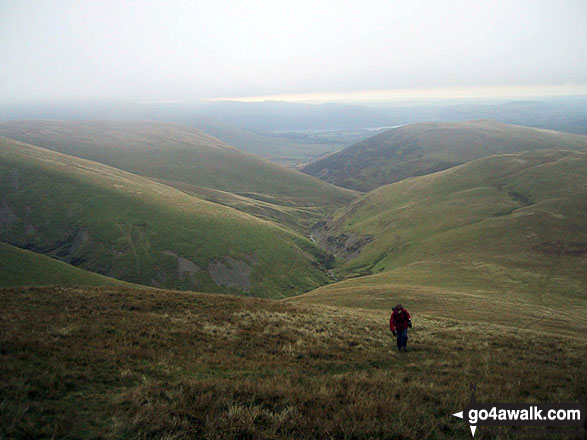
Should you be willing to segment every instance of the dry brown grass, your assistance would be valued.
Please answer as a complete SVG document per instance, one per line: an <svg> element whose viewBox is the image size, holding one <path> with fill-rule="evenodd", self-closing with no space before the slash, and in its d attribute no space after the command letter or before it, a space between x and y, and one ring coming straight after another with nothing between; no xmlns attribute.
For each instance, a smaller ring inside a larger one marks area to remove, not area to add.
<svg viewBox="0 0 587 440"><path fill-rule="evenodd" d="M387 326L387 311L365 311L193 293L105 288L37 288L1 290L0 335L0 438L260 439L369 439L437 439L470 438L468 427L450 414L462 410L470 397L469 382L478 383L478 399L488 402L534 402L585 401L586 345L584 339L483 324L417 316L410 340L411 353L396 354ZM583 438L584 429L480 428L476 438Z"/></svg>

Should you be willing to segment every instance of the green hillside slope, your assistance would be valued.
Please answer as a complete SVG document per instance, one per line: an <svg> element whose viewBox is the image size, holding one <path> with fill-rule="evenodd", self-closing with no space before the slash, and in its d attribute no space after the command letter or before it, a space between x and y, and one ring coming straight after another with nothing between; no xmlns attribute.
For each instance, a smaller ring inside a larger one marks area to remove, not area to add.
<svg viewBox="0 0 587 440"><path fill-rule="evenodd" d="M0 242L0 279L0 288L19 286L121 286L130 284L80 269L49 257L25 250Z"/></svg>
<svg viewBox="0 0 587 440"><path fill-rule="evenodd" d="M195 294L190 292L101 288L36 288L32 289L0 289L0 378L0 391L2 395L0 437L13 439L44 438L165 439L263 439L286 440L344 439L471 440L470 427L451 414L463 409L470 399L470 383L477 384L477 398L482 402L581 402L586 393L587 346L583 328L574 337L483 323L462 323L436 315L415 314L409 353L397 353L387 325L388 313L340 309L220 295ZM585 427L479 427L475 438L510 439L583 439Z"/></svg>
<svg viewBox="0 0 587 440"><path fill-rule="evenodd" d="M327 279L320 261L327 261L327 255L308 240L276 225L230 208L205 201L154 181L103 165L0 137L0 241L55 257L67 263L114 278L140 284L217 292L230 292L275 297L297 294L323 283Z"/></svg>
<svg viewBox="0 0 587 440"><path fill-rule="evenodd" d="M258 157L235 149L217 139L198 130L177 125L155 122L134 122L22 121L0 122L0 135L45 148L102 163L136 174L168 181L211 188L262 199L268 198L280 205L333 207L340 206L355 197L353 192L331 185L301 173L267 161Z"/></svg>
<svg viewBox="0 0 587 440"><path fill-rule="evenodd" d="M301 170L306 173L337 185L363 191L369 191L383 185L395 182L406 178L427 174L449 168L476 159L502 153L513 153L544 149L558 149L581 150L587 148L587 136L552 131L505 124L494 121L484 120L460 123L426 123L407 125L384 132L327 157L316 161Z"/></svg>
<svg viewBox="0 0 587 440"><path fill-rule="evenodd" d="M314 232L316 240L345 260L337 270L339 277L357 277L318 289L304 299L311 301L370 307L388 306L401 297L429 311L436 310L478 319L481 314L490 319L499 300L518 304L508 312L494 317L501 321L515 319L515 308L532 308L539 318L550 316L549 308L564 308L580 322L586 322L585 307L587 290L587 153L556 151L492 156L430 175L409 179L379 188L336 212Z"/></svg>

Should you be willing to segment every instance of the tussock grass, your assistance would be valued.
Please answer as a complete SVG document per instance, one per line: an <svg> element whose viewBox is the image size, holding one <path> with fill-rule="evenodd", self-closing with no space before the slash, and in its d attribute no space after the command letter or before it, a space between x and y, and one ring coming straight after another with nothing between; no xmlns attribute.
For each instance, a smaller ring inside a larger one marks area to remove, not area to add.
<svg viewBox="0 0 587 440"><path fill-rule="evenodd" d="M415 314L409 354L396 353L388 328L386 310L357 310L197 293L113 288L34 288L1 290L0 333L1 378L0 435L10 438L256 439L369 439L470 438L468 427L450 414L462 409L470 398L469 382L478 383L477 398L487 402L535 402L584 401L587 345L583 339L481 323L472 323ZM477 438L582 438L583 430L556 429L480 428Z"/></svg>

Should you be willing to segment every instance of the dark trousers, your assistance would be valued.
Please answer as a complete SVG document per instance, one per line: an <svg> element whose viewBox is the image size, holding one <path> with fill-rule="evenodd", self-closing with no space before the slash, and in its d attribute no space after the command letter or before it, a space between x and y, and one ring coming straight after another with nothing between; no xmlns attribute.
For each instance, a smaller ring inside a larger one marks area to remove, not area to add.
<svg viewBox="0 0 587 440"><path fill-rule="evenodd" d="M402 347L406 347L408 338L408 329L406 328L406 329L397 331L397 343L398 349L401 349Z"/></svg>

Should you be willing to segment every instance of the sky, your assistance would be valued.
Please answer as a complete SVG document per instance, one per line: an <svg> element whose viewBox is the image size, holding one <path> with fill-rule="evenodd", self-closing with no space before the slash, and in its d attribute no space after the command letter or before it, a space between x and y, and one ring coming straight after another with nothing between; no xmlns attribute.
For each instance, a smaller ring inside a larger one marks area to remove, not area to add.
<svg viewBox="0 0 587 440"><path fill-rule="evenodd" d="M420 97L587 94L587 0L518 1L434 0L289 1L281 0L200 1L166 0L157 1L91 0L0 0L0 101L9 102L48 100L108 99L136 101L189 101L220 98L248 100L267 99L301 100L386 99Z"/></svg>

